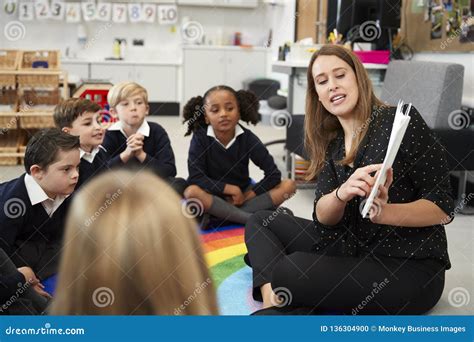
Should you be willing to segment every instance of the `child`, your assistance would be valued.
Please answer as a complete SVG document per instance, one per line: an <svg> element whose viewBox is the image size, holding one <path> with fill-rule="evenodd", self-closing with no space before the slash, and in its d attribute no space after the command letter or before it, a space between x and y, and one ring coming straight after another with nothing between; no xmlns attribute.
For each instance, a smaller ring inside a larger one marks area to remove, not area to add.
<svg viewBox="0 0 474 342"><path fill-rule="evenodd" d="M107 168L108 157L105 150L101 145L103 141L104 131L99 123L99 119L101 107L97 104L87 99L76 98L72 98L62 102L56 106L54 113L54 119L56 127L67 133L75 136L79 136L80 144L80 156L81 160L79 170L79 180L76 189L77 189L92 177Z"/></svg>
<svg viewBox="0 0 474 342"><path fill-rule="evenodd" d="M179 197L164 181L149 172L134 173L126 170L118 170L91 180L74 198L66 226L65 247L60 267L58 283L51 310L53 315L217 315L215 294L194 222L183 215Z"/></svg>
<svg viewBox="0 0 474 342"><path fill-rule="evenodd" d="M185 187L185 181L180 178L175 178L176 174L175 159L169 138L163 127L156 123L146 121L145 117L149 111L147 91L138 84L131 82L122 82L112 87L108 94L108 101L110 108L110 113L119 116L119 121L111 126L106 133L103 145L111 157L110 165L114 166L127 164L136 167L144 167L149 168L155 173L166 180L178 193L182 194Z"/></svg>
<svg viewBox="0 0 474 342"><path fill-rule="evenodd" d="M296 191L295 183L291 180L281 181L281 174L268 151L259 139L250 131L239 124L239 120L255 124L258 120L258 99L250 92L242 90L237 92L230 87L221 85L210 89L202 96L195 97L189 100L184 109L184 121L189 123L186 135L194 132L189 151L188 163L189 175L188 181L190 185L185 191L185 198L190 199L195 199L201 203L205 211L214 216L238 223L245 223L251 214L259 210L270 209L278 206L292 195ZM264 171L264 179L252 186L249 175L249 159Z"/></svg>
<svg viewBox="0 0 474 342"><path fill-rule="evenodd" d="M0 207L4 209L0 211L0 246L18 267L28 266L33 270L37 278L44 279L56 273L58 257L60 250L64 222L68 205L68 196L73 192L78 180L78 169L80 161L79 138L65 133L58 129L47 129L38 132L30 140L26 148L24 161L26 173L15 179L0 185Z"/></svg>

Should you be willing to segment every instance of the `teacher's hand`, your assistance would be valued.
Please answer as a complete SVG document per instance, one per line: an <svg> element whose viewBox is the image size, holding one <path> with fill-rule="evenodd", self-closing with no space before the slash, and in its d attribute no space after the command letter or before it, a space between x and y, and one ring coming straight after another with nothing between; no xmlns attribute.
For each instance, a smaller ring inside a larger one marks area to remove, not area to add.
<svg viewBox="0 0 474 342"><path fill-rule="evenodd" d="M384 210L386 207L389 198L388 191L393 181L393 169L391 168L387 170L387 177L384 185L380 185L378 193L374 200L373 204L369 211L369 216L370 220L374 223L380 224L384 224Z"/></svg>
<svg viewBox="0 0 474 342"><path fill-rule="evenodd" d="M341 185L337 193L338 196L342 201L347 202L356 196L367 197L370 193L371 189L375 182L376 177L369 174L377 171L381 169L382 164L372 164L367 166L356 169L346 182Z"/></svg>

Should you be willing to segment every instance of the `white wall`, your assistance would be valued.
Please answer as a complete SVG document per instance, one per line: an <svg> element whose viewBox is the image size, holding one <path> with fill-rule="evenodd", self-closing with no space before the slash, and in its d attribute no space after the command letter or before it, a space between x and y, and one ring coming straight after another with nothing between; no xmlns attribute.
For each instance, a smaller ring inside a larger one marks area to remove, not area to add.
<svg viewBox="0 0 474 342"><path fill-rule="evenodd" d="M446 53L416 53L413 59L422 61L445 62L462 64L465 68L464 73L464 80L463 95L462 104L467 106L474 107L474 53Z"/></svg>
<svg viewBox="0 0 474 342"><path fill-rule="evenodd" d="M23 22L25 29L25 37L17 41L8 41L4 34L0 35L0 47L5 48L34 49L61 49L63 56L67 47L79 57L104 58L112 55L112 44L115 37L127 39L129 50L134 51L131 47L131 39L144 39L146 48L145 52L149 58L167 59L171 58L175 59L181 57L181 40L179 24L173 33L170 26L161 26L157 23L151 24L119 24L96 22L81 23L86 29L89 41L87 49L81 49L77 39L78 24L70 24L51 20L41 21ZM262 46L266 42L269 30L273 28L273 49L272 58L276 59L278 46L287 41L292 41L294 36L295 0L284 0L283 5L273 6L261 2L257 8L253 9L201 7L187 6L178 6L179 23L186 16L200 23L204 30L204 35L209 38L214 38L220 28L226 41L230 42L231 36L235 31L242 32L242 43ZM17 16L10 17L0 10L0 28L2 33L6 24L12 20L17 20Z"/></svg>

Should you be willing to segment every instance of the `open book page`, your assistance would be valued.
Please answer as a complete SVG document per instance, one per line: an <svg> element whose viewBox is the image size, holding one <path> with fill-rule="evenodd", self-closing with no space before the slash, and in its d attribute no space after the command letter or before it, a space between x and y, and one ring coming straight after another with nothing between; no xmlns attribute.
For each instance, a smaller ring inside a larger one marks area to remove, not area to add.
<svg viewBox="0 0 474 342"><path fill-rule="evenodd" d="M404 103L400 100L398 104L394 120L389 142L383 164L378 174L377 178L369 196L366 201L361 213L364 218L367 216L379 191L379 186L385 184L387 170L391 168L395 159L409 123L410 119L409 113L411 109L411 102L407 107L406 111L403 113L403 107Z"/></svg>

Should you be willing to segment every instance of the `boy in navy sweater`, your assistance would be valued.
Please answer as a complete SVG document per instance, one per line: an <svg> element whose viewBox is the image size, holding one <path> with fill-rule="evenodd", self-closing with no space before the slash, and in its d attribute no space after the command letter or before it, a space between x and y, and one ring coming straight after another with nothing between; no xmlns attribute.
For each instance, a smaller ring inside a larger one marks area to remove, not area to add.
<svg viewBox="0 0 474 342"><path fill-rule="evenodd" d="M101 108L98 104L86 99L78 98L72 98L64 101L57 105L54 112L54 119L56 126L64 132L75 136L79 136L80 144L80 154L79 179L76 190L84 184L92 177L107 169L108 163L108 157L105 150L101 145L104 137L104 130L99 122Z"/></svg>
<svg viewBox="0 0 474 342"><path fill-rule="evenodd" d="M7 254L17 267L30 267L38 279L42 280L57 272L58 263L64 224L70 195L73 191L78 181L78 169L80 161L79 138L65 133L55 128L40 131L33 136L28 143L25 154L25 167L26 173L15 179L0 185L0 215L0 246Z"/></svg>
<svg viewBox="0 0 474 342"><path fill-rule="evenodd" d="M259 102L253 93L242 90L237 92L229 86L217 86L208 90L202 97L198 96L189 100L183 111L184 118L188 125L187 135L193 133L188 157L189 185L184 194L188 202L197 202L201 210L194 210L207 212L216 217L239 223L245 223L252 214L260 210L272 209L278 206L295 193L296 187L293 180L281 180L281 174L268 150L256 135L239 124L240 120L254 124L258 122L258 110ZM249 175L249 164L250 160L264 172L264 178L256 184L252 184Z"/></svg>
<svg viewBox="0 0 474 342"><path fill-rule="evenodd" d="M119 121L111 126L106 132L103 145L111 157L110 163L112 167L125 165L137 169L148 168L156 174L166 180L180 194L182 194L186 185L185 180L176 177L176 169L174 155L169 138L163 127L156 123L146 121L145 118L149 110L147 90L134 82L123 82L113 86L108 92L108 100L111 114L118 115Z"/></svg>

